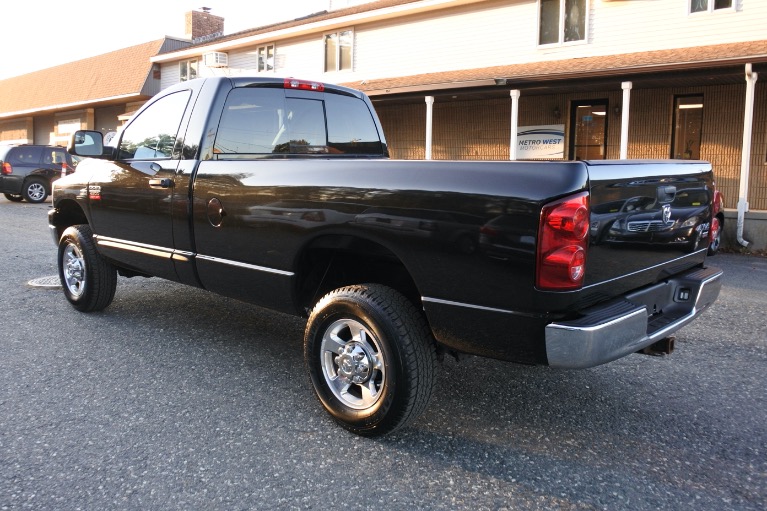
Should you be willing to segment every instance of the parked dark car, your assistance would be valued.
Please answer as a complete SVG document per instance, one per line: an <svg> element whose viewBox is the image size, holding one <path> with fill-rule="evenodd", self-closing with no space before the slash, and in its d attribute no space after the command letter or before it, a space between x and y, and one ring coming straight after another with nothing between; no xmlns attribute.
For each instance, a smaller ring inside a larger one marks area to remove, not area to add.
<svg viewBox="0 0 767 511"><path fill-rule="evenodd" d="M25 200L31 203L39 203L44 202L51 192L51 182L62 176L62 170L67 174L73 172L77 163L64 147L41 145L26 145L0 145L0 190L8 200L18 202Z"/></svg>

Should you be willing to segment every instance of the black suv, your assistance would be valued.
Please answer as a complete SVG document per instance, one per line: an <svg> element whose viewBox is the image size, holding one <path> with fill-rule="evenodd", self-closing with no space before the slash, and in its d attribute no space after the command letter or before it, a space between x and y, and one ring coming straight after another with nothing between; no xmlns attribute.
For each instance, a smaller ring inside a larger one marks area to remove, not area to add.
<svg viewBox="0 0 767 511"><path fill-rule="evenodd" d="M40 203L46 200L51 190L51 182L62 175L62 170L68 174L74 171L76 163L64 147L43 145L5 145L0 147L0 190L8 200L16 202L24 200L31 203Z"/></svg>

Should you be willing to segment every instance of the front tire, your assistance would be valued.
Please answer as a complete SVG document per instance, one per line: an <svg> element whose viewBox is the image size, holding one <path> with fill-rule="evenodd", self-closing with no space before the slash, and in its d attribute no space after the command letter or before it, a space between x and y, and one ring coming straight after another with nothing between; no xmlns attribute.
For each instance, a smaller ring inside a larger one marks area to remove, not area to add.
<svg viewBox="0 0 767 511"><path fill-rule="evenodd" d="M66 229L60 239L58 253L58 264L60 280L67 300L78 310L82 312L90 312L103 310L111 303L115 295L117 280L117 273L115 267L100 256L96 249L91 228L87 225L75 225Z"/></svg>
<svg viewBox="0 0 767 511"><path fill-rule="evenodd" d="M420 415L426 408L434 388L436 359L434 340L424 317L410 301L393 289L378 284L367 284L340 288L325 295L311 311L305 334L304 345L305 360L313 386L322 405L341 426L356 434L364 436L378 436L394 431Z"/></svg>
<svg viewBox="0 0 767 511"><path fill-rule="evenodd" d="M49 194L47 184L43 179L37 178L32 178L24 183L22 190L22 196L28 203L41 203L45 201Z"/></svg>

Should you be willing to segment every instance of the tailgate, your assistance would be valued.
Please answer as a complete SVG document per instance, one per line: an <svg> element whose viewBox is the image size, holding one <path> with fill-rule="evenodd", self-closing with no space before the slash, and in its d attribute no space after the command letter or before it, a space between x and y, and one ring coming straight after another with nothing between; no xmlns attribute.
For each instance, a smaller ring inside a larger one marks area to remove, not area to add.
<svg viewBox="0 0 767 511"><path fill-rule="evenodd" d="M613 296L660 280L701 263L705 260L710 225L713 194L713 175L710 163L701 161L671 160L653 161L608 160L586 162L589 171L591 211L587 271L584 290Z"/></svg>

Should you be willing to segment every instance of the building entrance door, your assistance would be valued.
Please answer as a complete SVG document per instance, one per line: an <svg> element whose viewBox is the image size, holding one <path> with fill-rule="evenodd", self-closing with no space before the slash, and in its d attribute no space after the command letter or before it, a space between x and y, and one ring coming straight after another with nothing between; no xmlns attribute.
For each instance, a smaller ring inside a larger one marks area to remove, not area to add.
<svg viewBox="0 0 767 511"><path fill-rule="evenodd" d="M571 160L585 160L606 159L608 114L608 99L598 99L596 100L580 100L572 102L570 123L571 131L569 154Z"/></svg>

